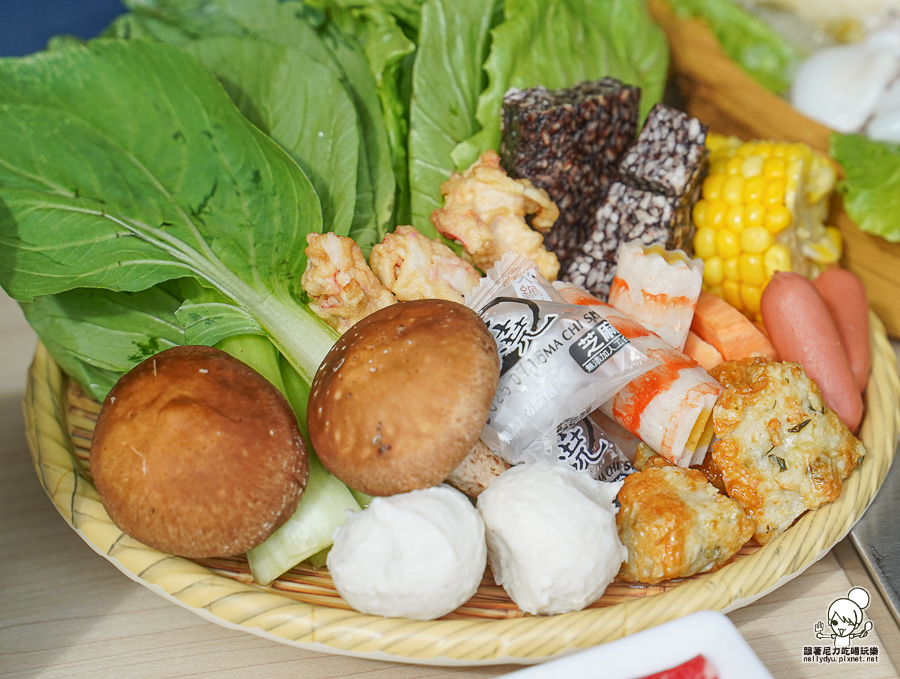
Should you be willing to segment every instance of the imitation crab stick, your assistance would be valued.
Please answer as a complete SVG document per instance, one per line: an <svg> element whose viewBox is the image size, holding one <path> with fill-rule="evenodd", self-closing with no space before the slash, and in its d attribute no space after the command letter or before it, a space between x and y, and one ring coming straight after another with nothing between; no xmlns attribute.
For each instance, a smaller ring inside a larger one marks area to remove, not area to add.
<svg viewBox="0 0 900 679"><path fill-rule="evenodd" d="M725 361L758 356L773 359L777 356L772 344L747 317L726 301L712 293L703 291L698 299L691 330L703 340L720 352Z"/></svg>
<svg viewBox="0 0 900 679"><path fill-rule="evenodd" d="M683 349L703 282L703 265L701 260L689 258L682 250L665 250L659 246L644 247L638 242L633 241L622 245L619 251L616 273L611 285L609 296L609 304L630 316L677 349Z"/></svg>
<svg viewBox="0 0 900 679"><path fill-rule="evenodd" d="M601 406L602 412L674 464L684 467L702 462L712 437L711 413L722 387L692 359L665 342L660 337L626 315L577 286L567 283L555 282L554 286L568 302L589 306L610 323L636 347L649 356L659 361L659 365L630 382L611 399Z"/></svg>

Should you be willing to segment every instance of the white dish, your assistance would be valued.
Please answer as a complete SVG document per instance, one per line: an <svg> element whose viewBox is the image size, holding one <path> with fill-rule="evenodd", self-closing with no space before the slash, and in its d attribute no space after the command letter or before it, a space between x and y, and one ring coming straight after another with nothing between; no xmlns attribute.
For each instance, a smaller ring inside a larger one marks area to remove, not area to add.
<svg viewBox="0 0 900 679"><path fill-rule="evenodd" d="M714 668L718 679L773 679L771 675L729 619L721 613L710 611L700 611L677 620L654 627L633 635L552 661L514 672L507 676L517 679L595 679L601 676L605 679L636 679L672 668L702 654Z"/></svg>

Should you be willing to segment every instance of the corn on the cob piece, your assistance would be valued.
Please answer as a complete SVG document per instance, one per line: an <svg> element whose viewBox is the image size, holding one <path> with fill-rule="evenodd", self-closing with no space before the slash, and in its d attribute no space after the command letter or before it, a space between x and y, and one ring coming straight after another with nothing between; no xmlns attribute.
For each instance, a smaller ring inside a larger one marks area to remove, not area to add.
<svg viewBox="0 0 900 679"><path fill-rule="evenodd" d="M765 286L776 271L794 271L812 278L825 267L838 261L842 250L840 231L824 225L831 193L836 181L836 172L828 160L815 154L806 144L765 141L743 142L734 137L710 134L707 139L710 155L710 170L703 183L701 197L694 205L692 215L695 226L694 254L705 261L704 288L720 296L754 320L759 320L760 297Z"/></svg>

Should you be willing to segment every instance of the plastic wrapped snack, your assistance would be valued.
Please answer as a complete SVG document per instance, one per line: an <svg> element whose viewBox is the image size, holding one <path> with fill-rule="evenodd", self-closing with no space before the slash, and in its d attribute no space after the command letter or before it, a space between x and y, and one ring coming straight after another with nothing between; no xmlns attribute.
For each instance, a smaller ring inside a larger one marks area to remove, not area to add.
<svg viewBox="0 0 900 679"><path fill-rule="evenodd" d="M507 253L466 299L466 304L479 313L497 342L501 363L500 380L482 439L494 452L513 464L556 458L558 433L588 414L626 385L658 364L633 345L594 310L567 303L539 273L534 262L514 253Z"/></svg>
<svg viewBox="0 0 900 679"><path fill-rule="evenodd" d="M722 389L721 385L693 360L620 311L594 297L578 286L557 282L556 289L570 302L592 308L647 355L658 360L658 365L626 385L600 407L604 413L673 464L683 467L702 462L713 436L711 416L713 407Z"/></svg>
<svg viewBox="0 0 900 679"><path fill-rule="evenodd" d="M586 472L597 481L612 482L621 480L635 471L630 460L614 441L597 422L595 416L591 414L581 419L558 434L558 460L567 464L578 471Z"/></svg>

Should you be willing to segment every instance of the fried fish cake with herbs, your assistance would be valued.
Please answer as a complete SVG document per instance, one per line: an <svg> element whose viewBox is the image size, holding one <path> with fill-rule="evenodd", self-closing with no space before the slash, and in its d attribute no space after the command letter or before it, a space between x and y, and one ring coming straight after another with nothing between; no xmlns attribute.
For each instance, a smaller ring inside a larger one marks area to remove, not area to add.
<svg viewBox="0 0 900 679"><path fill-rule="evenodd" d="M803 513L837 499L842 491L842 483L864 456L865 448L825 403L818 386L806 374L798 363L753 359L724 363L710 372L725 388L713 410L713 425L717 439L708 455L709 463L704 470L719 476L727 492L756 523L755 539L763 545L781 534Z"/></svg>
<svg viewBox="0 0 900 679"><path fill-rule="evenodd" d="M620 572L620 578L627 581L651 584L715 570L725 564L752 536L755 525L735 501L719 493L699 471L677 467L659 458L652 458L644 469L628 476L618 494L621 506L617 516L618 535L629 552Z"/></svg>

